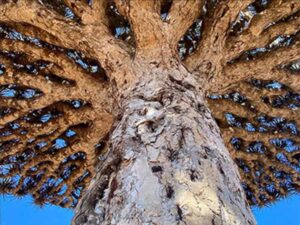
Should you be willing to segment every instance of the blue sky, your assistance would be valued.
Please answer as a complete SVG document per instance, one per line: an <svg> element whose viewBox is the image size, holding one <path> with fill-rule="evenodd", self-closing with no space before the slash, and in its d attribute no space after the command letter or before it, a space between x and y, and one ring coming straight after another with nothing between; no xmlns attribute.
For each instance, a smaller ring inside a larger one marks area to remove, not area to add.
<svg viewBox="0 0 300 225"><path fill-rule="evenodd" d="M72 217L72 211L67 209L63 209L58 207L52 206L45 206L44 208L40 208L31 204L31 199L27 197L20 199L15 198L11 196L1 196L0 205L1 212L0 217L0 225L69 225ZM253 209L259 225L300 225L300 195L296 196L292 196L275 204L271 206L260 209L257 208Z"/></svg>

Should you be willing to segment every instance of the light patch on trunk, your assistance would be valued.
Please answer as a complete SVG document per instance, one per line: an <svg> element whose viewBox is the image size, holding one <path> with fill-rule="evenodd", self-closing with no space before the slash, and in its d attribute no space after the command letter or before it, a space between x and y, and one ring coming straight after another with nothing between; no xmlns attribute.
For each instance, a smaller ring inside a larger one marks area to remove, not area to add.
<svg viewBox="0 0 300 225"><path fill-rule="evenodd" d="M162 204L161 200L160 191L161 188L158 182L158 178L155 176L153 174L146 158L140 158L142 159L137 159L133 166L132 171L133 175L136 179L137 182L135 190L138 192L136 203L141 210L143 210L147 211L149 216L154 216L159 212L158 208L161 208Z"/></svg>

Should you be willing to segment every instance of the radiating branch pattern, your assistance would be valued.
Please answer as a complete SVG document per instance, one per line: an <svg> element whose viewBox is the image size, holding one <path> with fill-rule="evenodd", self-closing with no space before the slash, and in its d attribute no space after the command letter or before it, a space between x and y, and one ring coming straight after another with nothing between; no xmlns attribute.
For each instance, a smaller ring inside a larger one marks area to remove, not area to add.
<svg viewBox="0 0 300 225"><path fill-rule="evenodd" d="M21 16L16 20L9 18L13 21L2 20L0 27L0 60L1 64L0 87L0 108L1 112L0 121L0 179L1 193L11 193L21 196L27 194L31 194L38 205L47 202L65 207L74 207L77 203L82 191L90 181L94 172L99 152L105 149L104 139L109 131L113 117L108 106L111 105L107 74L101 66L97 57L92 59L85 56L85 54L74 49L66 48L71 46L64 46L55 32L55 26L52 25L50 32L46 31L45 24L32 22L33 21L25 16L34 16L36 12L21 12ZM72 11L50 2L44 1L45 5L50 4L48 7L58 13L66 13L66 19L60 20L53 18L54 22L61 21L58 30L68 26L69 20L79 23L81 18L75 16ZM7 12L14 9L27 10L22 8L22 4L26 5L33 4L31 9L42 10L35 7L34 2L19 1L17 4L9 3L0 6ZM53 17L61 16L49 11ZM31 23L32 26L27 26L23 23ZM0 17L5 18L5 12ZM44 7L42 4L37 7Z"/></svg>
<svg viewBox="0 0 300 225"><path fill-rule="evenodd" d="M199 82L200 90L206 92L210 108L220 127L226 144L233 158L240 169L244 188L250 204L265 205L300 189L300 41L300 2L292 0L162 0L152 1L120 0L110 1L106 0L92 1L77 0L41 1L18 0L0 2L0 192L19 195L32 194L38 204L49 202L66 207L74 207L95 173L95 166L107 146L106 139L118 112L115 93L136 80L134 67L136 58L144 58L155 64L157 58L164 54L183 64Z"/></svg>

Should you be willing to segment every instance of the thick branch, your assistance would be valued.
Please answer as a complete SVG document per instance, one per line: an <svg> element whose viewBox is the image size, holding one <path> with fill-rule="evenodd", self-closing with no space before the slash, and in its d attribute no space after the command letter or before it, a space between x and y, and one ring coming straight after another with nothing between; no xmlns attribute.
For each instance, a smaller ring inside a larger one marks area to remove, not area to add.
<svg viewBox="0 0 300 225"><path fill-rule="evenodd" d="M279 20L288 16L300 10L300 2L298 1L289 1L282 3L282 1L281 0L277 0L277 2L272 4L272 7L263 11L263 12L255 16L251 22L251 24L249 28L249 31L255 36L259 36L263 31L265 29L270 25L275 22L279 21Z"/></svg>
<svg viewBox="0 0 300 225"><path fill-rule="evenodd" d="M77 26L76 24L70 21L67 22L64 18L52 12L45 7L39 4L35 1L21 0L16 3L10 3L4 4L0 6L0 21L5 22L22 23L26 23L38 28L49 33L54 36L59 40L60 45L67 48L71 48L76 44L80 46L80 37L85 38L82 34L82 29Z"/></svg>
<svg viewBox="0 0 300 225"><path fill-rule="evenodd" d="M203 31L201 43L195 52L185 60L185 64L191 72L192 71L197 70L200 65L206 60L214 62L212 63L218 65L223 62L221 60L223 53L226 37L227 39L229 26L236 18L240 11L245 8L255 0L247 0L241 1L231 0L227 2L220 2L214 10L211 18L206 18L204 21L204 25L205 27Z"/></svg>
<svg viewBox="0 0 300 225"><path fill-rule="evenodd" d="M94 79L92 79L92 76L87 75L84 71L77 66L68 58L67 58L66 54L60 52L52 51L19 41L13 41L3 39L5 40L0 40L0 49L4 51L22 52L26 54L32 61L40 60L44 60L53 64L49 70L56 74L69 79L78 81L81 85L85 85L85 83L89 81L94 84ZM85 82L82 81L85 80Z"/></svg>
<svg viewBox="0 0 300 225"><path fill-rule="evenodd" d="M75 23L66 21L63 17L57 15L35 1L23 0L16 3L8 3L0 6L0 21L11 23L26 23L47 32L57 39L59 45L72 50L76 45L76 49L81 51L94 58L98 59L103 67L107 70L108 74L112 76L117 82L121 86L124 82L124 78L118 76L116 77L111 73L117 69L120 71L126 71L130 70L128 65L126 69L120 66L120 61L127 62L130 64L130 57L126 45L122 44L111 35L107 27L102 25L82 27Z"/></svg>
<svg viewBox="0 0 300 225"><path fill-rule="evenodd" d="M132 28L135 36L136 45L138 50L144 49L151 50L152 48L156 48L164 41L163 30L164 25L157 10L158 4L159 6L159 1L144 1L134 0L128 1L116 0L116 5L118 9L123 15L129 19Z"/></svg>
<svg viewBox="0 0 300 225"><path fill-rule="evenodd" d="M211 106L216 115L220 115L224 112L228 111L248 119L251 122L255 124L257 122L252 119L254 116L263 114L275 117L280 117L287 118L290 120L300 120L299 114L299 110L292 111L288 108L275 108L268 104L264 103L261 97L266 96L270 96L273 94L284 94L289 91L270 91L266 89L260 89L256 88L249 84L245 82L241 82L235 86L230 90L226 91L227 94L234 92L238 92L242 95L247 97L247 100L250 105L246 106L241 105L228 100L224 106L224 101L218 102L214 101L214 105ZM218 107L223 109L218 111L217 109ZM248 107L251 106L251 109Z"/></svg>
<svg viewBox="0 0 300 225"><path fill-rule="evenodd" d="M264 56L255 60L239 62L232 64L227 65L222 72L218 73L215 78L211 85L211 90L221 90L227 87L240 81L245 80L251 78L255 78L272 79L276 80L276 73L273 73L275 67L281 64L287 63L295 60L299 59L299 48L300 48L299 44L295 44L290 47L281 48L275 51L272 51ZM298 79L294 77L294 79Z"/></svg>
<svg viewBox="0 0 300 225"><path fill-rule="evenodd" d="M283 36L291 35L295 33L299 30L300 24L300 17L296 17L295 19L290 21L273 25L268 28L264 31L263 30L262 34L257 37L250 32L247 31L241 34L240 36L236 37L230 38L230 42L228 43L229 47L228 47L226 60L228 61L231 59L236 57L244 51L251 49L262 47L266 46L272 40L273 40L280 35L285 35Z"/></svg>
<svg viewBox="0 0 300 225"><path fill-rule="evenodd" d="M81 22L86 25L92 25L99 24L105 22L106 19L105 14L106 5L108 1L101 0L97 0L92 2L92 6L90 6L86 3L85 3L81 0L64 0L65 4L70 8L71 8L74 13L81 18Z"/></svg>
<svg viewBox="0 0 300 225"><path fill-rule="evenodd" d="M204 0L175 0L172 4L171 8L169 12L169 16L167 16L171 19L169 20L170 28L169 28L172 38L173 41L177 43L182 36L184 35L187 30L193 23L196 19L196 18L200 16L202 8L205 2Z"/></svg>

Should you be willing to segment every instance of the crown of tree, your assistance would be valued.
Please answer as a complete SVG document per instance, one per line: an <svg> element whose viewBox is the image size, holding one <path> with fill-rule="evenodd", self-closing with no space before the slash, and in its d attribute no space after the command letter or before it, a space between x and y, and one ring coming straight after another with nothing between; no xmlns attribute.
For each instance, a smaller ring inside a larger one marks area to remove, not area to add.
<svg viewBox="0 0 300 225"><path fill-rule="evenodd" d="M49 203L66 207L74 207L94 177L97 165L105 162L107 154L109 133L118 117L118 106L114 95L116 90L130 82L130 69L137 49L165 42L176 47L177 57L187 69L196 76L204 91L211 110L221 130L223 139L239 169L249 204L262 206L300 190L300 129L300 41L300 1L296 0L206 0L180 1L162 0L158 1L118 0L113 1L47 0L1 0L0 5L0 192L20 196L31 194L37 204ZM171 34L169 40L163 39L166 32ZM149 27L150 23L158 26Z"/></svg>

